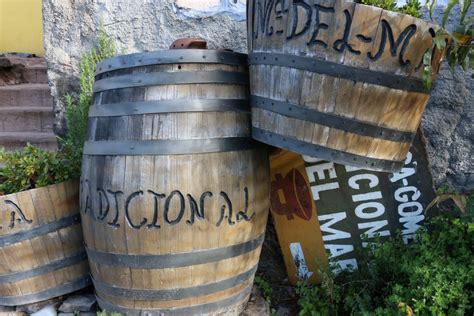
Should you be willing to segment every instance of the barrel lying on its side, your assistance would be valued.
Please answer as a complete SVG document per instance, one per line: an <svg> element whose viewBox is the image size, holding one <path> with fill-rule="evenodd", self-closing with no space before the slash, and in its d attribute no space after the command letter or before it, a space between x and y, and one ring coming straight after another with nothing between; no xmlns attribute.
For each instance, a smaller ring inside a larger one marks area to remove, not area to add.
<svg viewBox="0 0 474 316"><path fill-rule="evenodd" d="M416 132L430 94L422 82L424 53L431 47L434 31L429 23L413 17L347 1L332 1L312 0L287 2L256 0L249 0L248 29L253 137L265 143L313 157L368 169L397 173L402 167ZM432 60L433 73L437 71L442 54L435 50Z"/></svg>
<svg viewBox="0 0 474 316"><path fill-rule="evenodd" d="M238 314L247 300L256 270L269 209L269 170L267 153L250 138L250 112L248 102L248 75L245 55L221 51L195 50L176 50L136 54L110 59L98 65L93 102L90 112L88 140L85 145L82 175L81 210L88 254L99 304L103 309L132 315L142 313L193 314L226 312Z"/></svg>
<svg viewBox="0 0 474 316"><path fill-rule="evenodd" d="M71 181L3 196L0 196L0 249L0 305L12 306L33 303L69 293L80 289L90 284L89 269L83 243L83 239L79 211L79 188L78 181Z"/></svg>

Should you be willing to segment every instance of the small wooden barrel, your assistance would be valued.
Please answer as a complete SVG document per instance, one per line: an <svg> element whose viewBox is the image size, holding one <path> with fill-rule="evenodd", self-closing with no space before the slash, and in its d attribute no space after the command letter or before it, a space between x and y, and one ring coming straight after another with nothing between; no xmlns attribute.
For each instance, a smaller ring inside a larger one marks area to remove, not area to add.
<svg viewBox="0 0 474 316"><path fill-rule="evenodd" d="M79 212L79 181L70 181L8 195L0 196L0 256L0 305L12 306L32 303L52 298L78 290L90 284L89 269L85 250L83 244L83 238Z"/></svg>
<svg viewBox="0 0 474 316"><path fill-rule="evenodd" d="M253 137L258 140L275 146L322 159L375 170L395 172L401 169L422 117L429 95L422 82L423 64L423 55L431 46L434 31L431 25L417 18L347 1L306 0L302 1L277 1L249 0L248 5L248 29ZM433 57L434 73L438 70L442 53L435 51Z"/></svg>
<svg viewBox="0 0 474 316"><path fill-rule="evenodd" d="M250 138L250 107L248 103L248 79L247 56L231 52L192 49L134 54L111 59L98 64L93 103L89 115L88 140L85 145L82 175L81 210L87 250L99 304L103 309L131 315L154 313L195 315L221 313L239 314L248 299L261 250L269 207L269 177L268 154Z"/></svg>

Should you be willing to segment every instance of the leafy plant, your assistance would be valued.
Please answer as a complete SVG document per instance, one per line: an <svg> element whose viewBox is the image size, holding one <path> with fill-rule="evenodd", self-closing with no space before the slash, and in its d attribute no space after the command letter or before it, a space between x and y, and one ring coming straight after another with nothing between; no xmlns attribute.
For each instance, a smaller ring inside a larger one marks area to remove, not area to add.
<svg viewBox="0 0 474 316"><path fill-rule="evenodd" d="M432 83L433 75L432 60L435 53L444 52L449 65L453 72L456 66L460 66L465 70L469 69L474 69L474 17L467 17L472 5L472 1L466 0L449 0L446 8L443 14L441 28L436 30L431 49L427 50L423 59L424 66L423 75L423 80L426 87L431 89ZM452 33L445 29L448 19L457 5L460 9L460 16L458 25ZM433 18L433 12L438 0L426 0L426 5L430 13L431 20Z"/></svg>
<svg viewBox="0 0 474 316"><path fill-rule="evenodd" d="M393 0L360 0L356 2L381 8L387 10L407 14L418 18L422 16L421 11L421 5L420 1L416 0L408 0L405 5L400 7L397 5L397 1Z"/></svg>
<svg viewBox="0 0 474 316"><path fill-rule="evenodd" d="M70 94L65 95L66 115L68 130L65 138L60 139L60 144L61 150L69 160L72 176L76 177L80 176L83 148L86 137L87 129L89 108L91 104L92 100L94 80L94 74L97 63L105 59L115 56L117 53L117 49L114 40L106 34L102 22L98 30L97 43L97 47L92 49L88 52L84 52L80 65L80 90L77 98Z"/></svg>
<svg viewBox="0 0 474 316"><path fill-rule="evenodd" d="M0 162L3 166L0 170L0 195L9 194L65 181L70 178L69 170L58 153L47 151L33 145L28 144L23 151L9 152L0 149Z"/></svg>
<svg viewBox="0 0 474 316"><path fill-rule="evenodd" d="M395 0L359 0L361 1L356 1L363 4L377 7L381 8L385 10L396 11L397 9L397 4Z"/></svg>
<svg viewBox="0 0 474 316"><path fill-rule="evenodd" d="M97 316L122 316L122 314L115 312L109 313L106 311L99 311L101 312L97 312Z"/></svg>
<svg viewBox="0 0 474 316"><path fill-rule="evenodd" d="M336 313L334 308L341 300L340 296L342 292L339 284L335 282L336 275L333 269L330 269L326 266L320 265L317 272L321 280L321 285L311 285L306 282L301 282L297 285L296 292L299 297L298 303L300 307L300 315L309 315L313 316L326 315L332 315Z"/></svg>
<svg viewBox="0 0 474 316"><path fill-rule="evenodd" d="M399 11L402 13L410 15L417 18L421 18L422 16L421 10L422 6L419 0L408 0L405 5L401 7Z"/></svg>
<svg viewBox="0 0 474 316"><path fill-rule="evenodd" d="M22 151L12 152L0 151L0 195L8 194L61 182L80 176L83 146L86 137L89 108L92 100L95 66L102 60L116 55L116 47L113 40L106 34L101 23L97 38L97 47L84 54L80 66L80 92L77 98L69 94L65 97L68 130L65 137L59 139L60 150L55 153L44 150L36 146L28 144Z"/></svg>
<svg viewBox="0 0 474 316"><path fill-rule="evenodd" d="M319 272L322 277L322 285L309 285L302 282L298 287L300 315L470 315L474 314L474 230L467 222L444 215L430 220L427 228L420 229L412 243L405 245L401 236L373 244L362 250L358 270L344 270L335 276L329 269L324 268Z"/></svg>
<svg viewBox="0 0 474 316"><path fill-rule="evenodd" d="M422 77L424 85L427 89L431 89L435 73L439 69L433 69L432 60L439 60L440 55L444 54L452 71L454 70L456 66L460 66L465 70L470 68L474 70L474 17L468 15L472 6L472 1L468 0L449 0L443 15L440 28L434 31L434 35L432 45L424 54L423 61L423 72ZM422 17L420 0L407 0L405 5L399 7L396 0L359 0L355 2L378 7L383 9L406 14L419 18ZM458 25L452 33L446 30L446 24L455 7L460 7L460 15ZM438 0L425 0L426 7L429 10L431 19L433 20L433 13Z"/></svg>
<svg viewBox="0 0 474 316"><path fill-rule="evenodd" d="M256 275L254 279L254 282L259 288L262 292L264 298L270 305L271 303L273 294L273 290L271 284L261 275Z"/></svg>

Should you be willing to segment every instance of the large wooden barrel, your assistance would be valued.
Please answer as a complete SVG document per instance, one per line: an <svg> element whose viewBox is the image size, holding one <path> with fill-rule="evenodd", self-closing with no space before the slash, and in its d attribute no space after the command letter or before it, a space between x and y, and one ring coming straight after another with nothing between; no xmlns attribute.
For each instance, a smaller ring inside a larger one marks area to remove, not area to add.
<svg viewBox="0 0 474 316"><path fill-rule="evenodd" d="M248 5L248 28L253 138L275 146L322 159L375 170L395 172L401 170L430 95L422 81L424 53L431 47L434 30L430 24L413 17L347 1L304 0L300 1L279 1L249 0ZM442 53L435 51L433 57L434 73L438 70Z"/></svg>
<svg viewBox="0 0 474 316"><path fill-rule="evenodd" d="M83 239L79 211L79 181L70 181L62 183L12 194L0 196L0 305L12 306L32 303L48 299L78 290L90 284L89 269L85 250L83 244Z"/></svg>
<svg viewBox="0 0 474 316"><path fill-rule="evenodd" d="M86 245L99 305L107 311L116 311L129 315L155 313L192 315L225 312L238 315L247 300L258 263L269 207L269 169L267 151L250 138L250 108L248 102L248 77L247 56L231 52L191 49L134 54L111 59L98 64L93 102L89 115L88 139L85 145L82 174L81 209Z"/></svg>

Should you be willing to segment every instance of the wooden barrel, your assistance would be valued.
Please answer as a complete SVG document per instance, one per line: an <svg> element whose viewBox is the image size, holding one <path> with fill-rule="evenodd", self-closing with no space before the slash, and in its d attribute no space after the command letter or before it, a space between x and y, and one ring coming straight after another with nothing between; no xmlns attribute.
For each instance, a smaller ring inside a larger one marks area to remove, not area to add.
<svg viewBox="0 0 474 316"><path fill-rule="evenodd" d="M247 56L231 52L192 49L133 54L111 59L98 65L92 106L89 115L88 139L85 145L82 174L81 209L86 245L99 304L103 309L131 315L153 313L196 315L224 312L238 314L248 299L261 250L269 207L269 169L267 151L250 138L250 107L248 103L248 77Z"/></svg>
<svg viewBox="0 0 474 316"><path fill-rule="evenodd" d="M83 237L80 223L79 206L79 181L70 181L62 183L12 194L0 196L0 264L0 305L12 306L32 303L52 298L78 290L90 284L89 269L85 250L83 244Z"/></svg>
<svg viewBox="0 0 474 316"><path fill-rule="evenodd" d="M277 1L249 0L248 5L248 29L253 137L260 141L303 154L335 162L374 170L395 172L401 169L422 117L429 95L422 82L423 66L423 55L431 47L433 31L432 25L413 17L347 1L306 0L298 1ZM434 73L438 70L442 53L435 51L433 57Z"/></svg>

